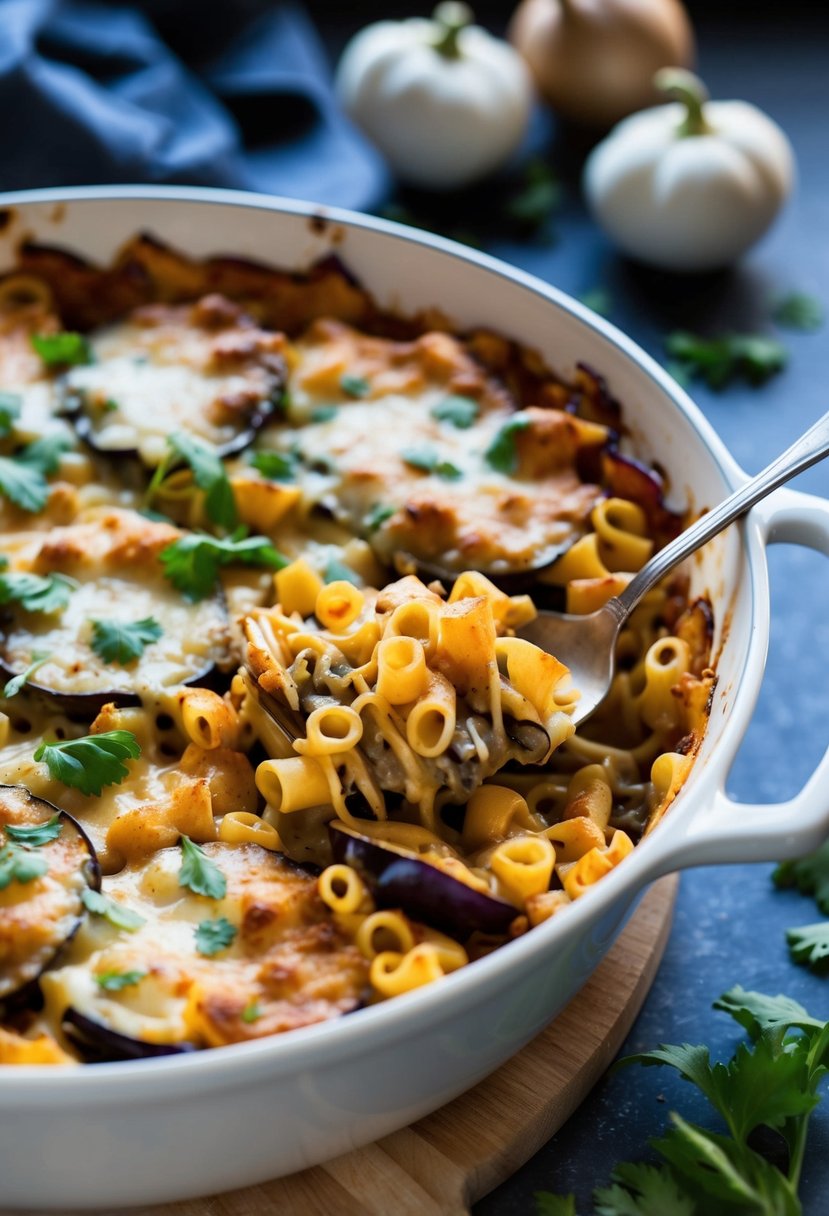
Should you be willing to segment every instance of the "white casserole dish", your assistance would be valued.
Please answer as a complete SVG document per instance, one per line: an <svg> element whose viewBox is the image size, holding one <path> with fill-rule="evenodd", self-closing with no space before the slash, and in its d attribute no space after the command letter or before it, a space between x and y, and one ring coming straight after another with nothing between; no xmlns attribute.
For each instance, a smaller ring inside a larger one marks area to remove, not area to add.
<svg viewBox="0 0 829 1216"><path fill-rule="evenodd" d="M723 792L731 762L751 716L763 673L770 625L765 544L777 540L804 544L829 554L829 502L784 489L771 497L694 561L692 592L710 594L716 615L719 680L708 732L687 784L659 827L577 904L509 946L429 987L339 1020L257 1042L164 1059L72 1069L21 1067L0 1070L0 1207L88 1210L175 1200L235 1188L301 1169L384 1135L428 1113L479 1081L542 1029L571 998L603 956L644 884L667 871L702 863L775 860L813 849L829 831L829 751L801 793L777 807L736 805ZM746 477L688 397L658 365L613 326L543 282L451 242L375 219L272 198L203 189L120 187L45 191L0 196L0 208L12 209L0 235L0 267L7 268L22 237L60 246L105 263L125 240L142 229L193 256L227 253L299 270L326 253L336 252L384 307L410 312L434 304L462 325L487 325L535 348L565 377L583 360L607 377L622 406L638 452L671 473L672 505L702 507L717 502Z"/></svg>

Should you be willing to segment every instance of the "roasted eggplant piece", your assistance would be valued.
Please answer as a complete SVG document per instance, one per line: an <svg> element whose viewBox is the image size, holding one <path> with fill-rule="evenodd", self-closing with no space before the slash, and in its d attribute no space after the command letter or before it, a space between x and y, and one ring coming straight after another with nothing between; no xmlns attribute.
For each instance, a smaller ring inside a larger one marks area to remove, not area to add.
<svg viewBox="0 0 829 1216"><path fill-rule="evenodd" d="M381 843L356 833L340 824L333 823L328 826L335 861L350 866L360 874L379 906L399 908L411 918L463 939L476 930L486 934L504 934L519 913L515 906L464 884L439 868L409 852L385 842Z"/></svg>
<svg viewBox="0 0 829 1216"><path fill-rule="evenodd" d="M78 435L99 453L110 456L138 456L145 465L156 467L168 453L166 441L172 432L184 431L212 446L220 457L238 453L251 444L257 432L281 404L286 380L282 334L261 329L237 304L220 295L209 295L190 305L154 304L138 308L123 321L90 335L91 363L69 369L62 381L62 410L73 419Z"/></svg>
<svg viewBox="0 0 829 1216"><path fill-rule="evenodd" d="M84 916L83 893L89 887L100 889L100 868L91 842L74 817L30 793L25 787L0 785L0 1001L6 1000L31 985L74 935Z"/></svg>
<svg viewBox="0 0 829 1216"><path fill-rule="evenodd" d="M111 1062L155 1058L168 1055L188 1053L198 1050L194 1043L160 1044L140 1040L122 1034L69 1006L63 1015L62 1029L66 1037L88 1062Z"/></svg>
<svg viewBox="0 0 829 1216"><path fill-rule="evenodd" d="M220 594L193 604L185 600L164 577L156 554L180 535L176 529L128 511L110 511L89 522L51 529L30 561L34 572L42 580L57 573L62 580L63 595L45 602L46 611L26 610L25 599L9 601L0 611L0 679L21 675L34 666L24 687L57 699L66 712L92 718L103 704L138 705L141 690L205 681L216 667L229 667L230 630L224 601Z"/></svg>

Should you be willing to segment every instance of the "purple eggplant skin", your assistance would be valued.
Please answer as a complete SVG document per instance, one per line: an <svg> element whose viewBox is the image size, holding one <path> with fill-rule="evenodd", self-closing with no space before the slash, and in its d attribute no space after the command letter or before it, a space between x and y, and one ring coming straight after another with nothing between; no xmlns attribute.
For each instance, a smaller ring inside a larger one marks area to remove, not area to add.
<svg viewBox="0 0 829 1216"><path fill-rule="evenodd" d="M512 904L475 890L434 866L412 855L342 829L332 822L329 831L335 862L348 865L360 874L380 907L400 908L407 916L464 940L476 930L486 934L505 934L520 911Z"/></svg>
<svg viewBox="0 0 829 1216"><path fill-rule="evenodd" d="M226 458L237 455L252 445L261 429L281 410L285 387L283 382L271 397L262 399L248 417L244 428L223 444L213 445L217 457ZM85 410L82 395L78 393L66 393L63 398L61 414L71 422L78 437L98 455L120 460L129 459L140 460L138 449L133 447L117 448L102 448L97 445L93 420Z"/></svg>
<svg viewBox="0 0 829 1216"><path fill-rule="evenodd" d="M35 796L24 786L0 785L0 801L7 790L25 796L27 800L41 808L44 821L57 813L62 823L70 828L82 841L88 854L82 870L88 887L99 892L101 888L101 869L93 844L83 828L75 818L46 800ZM0 1010L8 1012L23 1005L35 1005L39 1003L40 997L38 982L40 974L53 965L60 954L75 936L85 916L83 904L79 901L78 912L67 934L56 946L53 952L36 975L23 978L17 986L3 990L0 1000Z"/></svg>
<svg viewBox="0 0 829 1216"><path fill-rule="evenodd" d="M176 1044L155 1044L124 1035L87 1016L70 1006L63 1015L62 1028L67 1038L84 1056L89 1063L115 1062L156 1058L163 1056L190 1053L200 1050L195 1044L187 1042Z"/></svg>

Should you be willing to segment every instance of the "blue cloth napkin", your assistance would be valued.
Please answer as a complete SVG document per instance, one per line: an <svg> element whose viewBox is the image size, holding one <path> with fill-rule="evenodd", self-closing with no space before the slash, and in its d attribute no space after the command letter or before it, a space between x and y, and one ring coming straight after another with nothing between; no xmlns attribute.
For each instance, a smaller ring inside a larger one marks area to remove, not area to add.
<svg viewBox="0 0 829 1216"><path fill-rule="evenodd" d="M0 189L127 182L200 184L251 189L366 210L382 199L389 183L381 158L339 112L332 93L327 62L314 30L301 8L259 0L147 0L129 5L90 0L0 0Z"/></svg>

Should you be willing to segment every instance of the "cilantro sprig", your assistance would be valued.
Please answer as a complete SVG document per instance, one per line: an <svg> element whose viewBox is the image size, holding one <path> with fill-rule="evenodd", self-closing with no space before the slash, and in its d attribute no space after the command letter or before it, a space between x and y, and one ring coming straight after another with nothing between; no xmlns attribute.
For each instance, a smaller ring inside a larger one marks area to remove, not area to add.
<svg viewBox="0 0 829 1216"><path fill-rule="evenodd" d="M825 319L825 310L820 300L813 296L802 292L792 292L780 298L774 303L772 315L776 324L788 328L805 332L815 332L821 328Z"/></svg>
<svg viewBox="0 0 829 1216"><path fill-rule="evenodd" d="M115 927L132 932L136 930L145 923L145 918L135 911L87 886L82 893L82 901L86 909L92 914L102 917Z"/></svg>
<svg viewBox="0 0 829 1216"><path fill-rule="evenodd" d="M340 377L340 387L345 394L353 398L365 398L371 391L371 386L369 381L365 377L354 374L345 373Z"/></svg>
<svg viewBox="0 0 829 1216"><path fill-rule="evenodd" d="M0 849L0 891L4 890L14 881L24 884L43 876L48 870L48 862L46 858L13 841L10 841Z"/></svg>
<svg viewBox="0 0 829 1216"><path fill-rule="evenodd" d="M22 405L22 397L18 394L6 391L0 391L0 438L4 438L9 435L21 413Z"/></svg>
<svg viewBox="0 0 829 1216"><path fill-rule="evenodd" d="M502 425L484 454L487 462L493 469L506 475L511 475L517 470L518 456L515 440L516 435L527 428L530 424L530 418L519 416L510 419Z"/></svg>
<svg viewBox="0 0 829 1216"><path fill-rule="evenodd" d="M781 863L773 873L773 882L780 888L797 887L802 893L813 895L819 908L825 915L829 916L829 839L820 848L806 857Z"/></svg>
<svg viewBox="0 0 829 1216"><path fill-rule="evenodd" d="M239 528L230 538L217 538L204 533L190 533L166 547L159 556L166 578L189 599L196 601L206 598L215 588L221 567L236 563L263 567L275 570L283 569L289 561L276 550L267 538L259 536L246 536L244 528Z"/></svg>
<svg viewBox="0 0 829 1216"><path fill-rule="evenodd" d="M67 606L72 590L78 586L75 581L61 574L53 574L41 576L25 572L1 572L0 577L0 606L14 601L18 602L25 611L49 614L61 611Z"/></svg>
<svg viewBox="0 0 829 1216"><path fill-rule="evenodd" d="M229 947L236 937L238 930L227 918L222 917L201 921L195 929L195 942L197 951L204 956L210 957Z"/></svg>
<svg viewBox="0 0 829 1216"><path fill-rule="evenodd" d="M52 777L66 785L80 789L83 794L99 796L104 787L122 782L130 772L125 761L139 757L141 749L135 735L128 730L115 730L70 740L41 743L34 754L34 761L45 761Z"/></svg>
<svg viewBox="0 0 829 1216"><path fill-rule="evenodd" d="M61 834L62 826L60 815L56 812L47 820L41 823L29 825L6 825L5 832L8 838L16 843L28 845L30 847L40 847L58 838Z"/></svg>
<svg viewBox="0 0 829 1216"><path fill-rule="evenodd" d="M764 334L731 334L713 338L705 338L687 331L674 331L665 339L666 351L676 362L680 370L690 376L704 378L712 389L722 388L735 377L741 377L753 385L760 385L787 366L788 353L779 341Z"/></svg>
<svg viewBox="0 0 829 1216"><path fill-rule="evenodd" d="M829 1022L814 1018L792 998L746 991L737 985L715 1002L713 1007L727 1013L748 1031L749 1041L743 1041L727 1063L711 1063L707 1046L667 1045L620 1060L618 1067L633 1064L673 1068L702 1094L723 1121L726 1133L709 1131L672 1112L667 1133L652 1144L663 1159L659 1165L623 1164L614 1169L610 1185L594 1192L595 1211L602 1216L691 1216L704 1212L744 1212L759 1216L801 1216L802 1210L797 1196L810 1115L820 1101L817 1091L829 1064ZM774 1130L789 1149L785 1169L770 1161L756 1146L755 1133L760 1127ZM541 1193L536 1196L538 1216L577 1216L573 1196L559 1197Z"/></svg>
<svg viewBox="0 0 829 1216"><path fill-rule="evenodd" d="M11 699L17 695L41 666L51 658L51 654L47 652L33 652L32 662L21 672L10 678L5 684L2 690L2 696L6 699Z"/></svg>
<svg viewBox="0 0 829 1216"><path fill-rule="evenodd" d="M69 448L70 442L62 434L44 437L27 445L11 456L0 456L0 492L18 507L30 513L37 513L45 506L49 492L47 478L58 470L61 454Z"/></svg>
<svg viewBox="0 0 829 1216"><path fill-rule="evenodd" d="M298 458L294 454L268 450L255 452L250 458L249 464L269 480L283 482L292 482L296 479Z"/></svg>
<svg viewBox="0 0 829 1216"><path fill-rule="evenodd" d="M222 459L211 446L184 432L176 431L167 437L169 453L156 469L148 487L146 501L150 503L165 479L174 469L182 464L190 468L195 485L205 493L205 510L208 518L220 527L230 531L235 527L238 519L233 491Z"/></svg>
<svg viewBox="0 0 829 1216"><path fill-rule="evenodd" d="M435 420L448 422L453 426L459 429L467 429L471 427L479 415L480 409L479 403L474 399L463 395L451 394L432 407L430 414Z"/></svg>
<svg viewBox="0 0 829 1216"><path fill-rule="evenodd" d="M218 900L224 898L227 886L226 879L217 865L205 854L203 850L186 835L182 835L180 842L182 854L182 862L178 877L179 884L202 896Z"/></svg>
<svg viewBox="0 0 829 1216"><path fill-rule="evenodd" d="M162 628L154 618L149 617L132 623L114 620L92 620L93 629L91 647L104 662L115 663L124 666L141 657L147 645L159 640L162 635Z"/></svg>
<svg viewBox="0 0 829 1216"><path fill-rule="evenodd" d="M459 480L463 475L462 470L449 460L442 459L435 449L425 445L404 449L401 453L401 458L405 464L420 471L434 474L446 480Z"/></svg>
<svg viewBox="0 0 829 1216"><path fill-rule="evenodd" d="M31 343L33 348L47 366L56 367L83 365L93 361L92 351L86 338L77 332L65 331L53 334L31 334Z"/></svg>
<svg viewBox="0 0 829 1216"><path fill-rule="evenodd" d="M105 991L114 992L120 991L127 987L135 986L146 977L147 972L136 970L122 972L112 970L98 973L94 977L99 987Z"/></svg>

